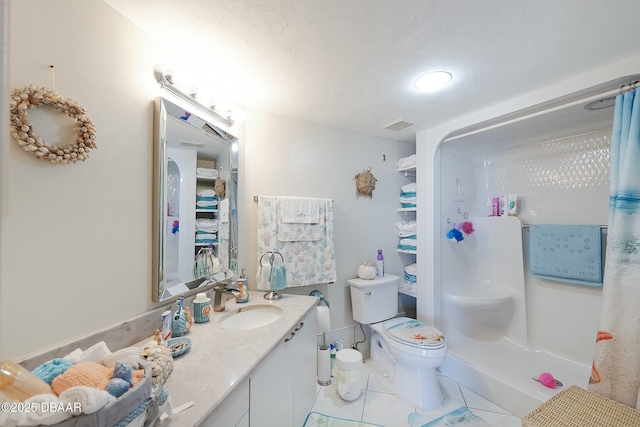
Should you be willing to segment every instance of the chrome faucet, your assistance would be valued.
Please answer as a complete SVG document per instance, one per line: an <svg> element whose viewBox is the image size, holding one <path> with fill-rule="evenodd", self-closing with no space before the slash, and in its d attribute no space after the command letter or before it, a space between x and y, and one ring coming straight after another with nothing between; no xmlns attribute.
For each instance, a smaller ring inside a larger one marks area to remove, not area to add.
<svg viewBox="0 0 640 427"><path fill-rule="evenodd" d="M226 289L223 283L221 286L215 287L213 289L214 293L214 297L213 308L214 312L221 312L225 310L226 302L228 298L224 298L225 294L235 295L232 290Z"/></svg>

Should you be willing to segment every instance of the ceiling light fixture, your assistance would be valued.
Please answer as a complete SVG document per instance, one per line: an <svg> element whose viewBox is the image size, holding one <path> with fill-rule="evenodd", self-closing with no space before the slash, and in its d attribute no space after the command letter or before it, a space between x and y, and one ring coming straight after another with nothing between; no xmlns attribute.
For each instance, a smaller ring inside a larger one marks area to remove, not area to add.
<svg viewBox="0 0 640 427"><path fill-rule="evenodd" d="M223 114L204 104L197 99L197 92L195 93L191 90L187 93L177 87L173 80L173 73L169 69L159 64L154 67L154 75L160 86L168 91L178 98L191 104L196 103L207 114L219 122L229 127L233 127L234 121L230 114Z"/></svg>
<svg viewBox="0 0 640 427"><path fill-rule="evenodd" d="M436 71L425 74L421 76L415 80L414 85L418 90L426 92L433 92L441 89L445 86L451 81L452 77L450 73L443 71Z"/></svg>

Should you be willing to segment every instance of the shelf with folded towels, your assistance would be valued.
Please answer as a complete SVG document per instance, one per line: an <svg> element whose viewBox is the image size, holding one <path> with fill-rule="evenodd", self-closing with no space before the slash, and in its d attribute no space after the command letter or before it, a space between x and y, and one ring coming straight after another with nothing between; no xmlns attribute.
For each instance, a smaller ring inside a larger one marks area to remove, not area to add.
<svg viewBox="0 0 640 427"><path fill-rule="evenodd" d="M409 208L398 208L397 211L400 212L415 212L417 211L417 207L411 207Z"/></svg>

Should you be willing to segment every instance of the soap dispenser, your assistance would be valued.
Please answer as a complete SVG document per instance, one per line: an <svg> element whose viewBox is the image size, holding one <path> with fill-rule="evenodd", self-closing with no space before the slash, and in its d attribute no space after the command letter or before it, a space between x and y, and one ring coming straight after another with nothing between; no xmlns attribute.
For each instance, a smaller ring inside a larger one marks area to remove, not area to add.
<svg viewBox="0 0 640 427"><path fill-rule="evenodd" d="M238 280L238 287L239 293L235 294L235 299L237 303L244 303L248 302L249 298L249 293L247 285L247 279L245 276L244 269L243 267L241 275Z"/></svg>

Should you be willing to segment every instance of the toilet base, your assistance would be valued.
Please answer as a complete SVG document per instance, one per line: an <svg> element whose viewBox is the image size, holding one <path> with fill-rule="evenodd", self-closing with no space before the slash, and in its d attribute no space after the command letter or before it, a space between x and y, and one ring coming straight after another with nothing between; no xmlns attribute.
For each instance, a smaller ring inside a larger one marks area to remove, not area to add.
<svg viewBox="0 0 640 427"><path fill-rule="evenodd" d="M371 357L365 365L370 373L382 386L412 405L423 410L429 410L438 408L442 405L443 397L437 377L436 369L444 360L446 349L438 350L439 356L431 359L431 364L424 365L425 360L405 354L399 354L388 345L379 333L373 332L371 339ZM420 362L422 366L416 366L416 362Z"/></svg>

